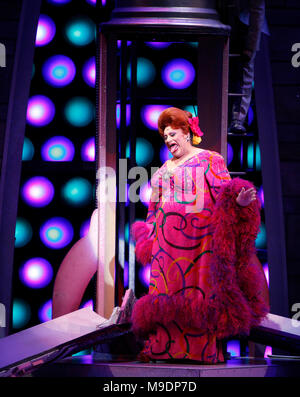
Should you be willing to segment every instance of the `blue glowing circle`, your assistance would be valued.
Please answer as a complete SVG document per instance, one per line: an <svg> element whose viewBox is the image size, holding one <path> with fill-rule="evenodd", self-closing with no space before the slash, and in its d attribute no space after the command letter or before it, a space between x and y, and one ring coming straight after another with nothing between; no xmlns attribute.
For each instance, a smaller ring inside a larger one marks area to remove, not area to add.
<svg viewBox="0 0 300 397"><path fill-rule="evenodd" d="M75 148L73 143L67 138L63 136L54 136L46 141L43 145L41 151L41 156L44 161L72 161L74 157L75 152Z"/></svg>
<svg viewBox="0 0 300 397"><path fill-rule="evenodd" d="M52 319L52 300L48 300L39 308L38 312L38 316L40 320L42 323L48 321Z"/></svg>
<svg viewBox="0 0 300 397"><path fill-rule="evenodd" d="M40 237L42 242L48 247L54 249L60 249L68 245L72 241L74 233L73 228L71 224L67 219L60 217L55 217L50 219L43 224L40 229Z"/></svg>
<svg viewBox="0 0 300 397"><path fill-rule="evenodd" d="M188 60L181 58L177 58L179 59L174 59L165 64L162 70L162 79L165 85L170 88L175 89L185 89L190 86L193 82L195 78L195 70L192 64Z"/></svg>
<svg viewBox="0 0 300 397"><path fill-rule="evenodd" d="M64 55L54 55L45 61L42 68L42 74L46 82L51 85L57 87L62 87L67 85L71 83L75 76L76 72L76 68L74 62L68 57Z"/></svg>

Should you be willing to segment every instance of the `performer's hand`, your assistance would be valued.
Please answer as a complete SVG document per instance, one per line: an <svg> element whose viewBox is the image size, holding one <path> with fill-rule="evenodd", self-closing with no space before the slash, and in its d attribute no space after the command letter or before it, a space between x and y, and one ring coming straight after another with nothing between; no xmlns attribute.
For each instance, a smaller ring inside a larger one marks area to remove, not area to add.
<svg viewBox="0 0 300 397"><path fill-rule="evenodd" d="M245 206L249 205L252 201L256 200L256 192L255 188L250 188L247 190L244 189L246 188L242 188L239 194L236 199L236 202L241 206Z"/></svg>

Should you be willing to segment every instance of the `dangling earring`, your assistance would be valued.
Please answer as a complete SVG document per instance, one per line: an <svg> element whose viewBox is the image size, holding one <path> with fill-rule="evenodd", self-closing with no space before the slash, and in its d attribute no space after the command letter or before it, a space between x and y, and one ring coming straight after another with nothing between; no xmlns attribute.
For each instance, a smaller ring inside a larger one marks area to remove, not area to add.
<svg viewBox="0 0 300 397"><path fill-rule="evenodd" d="M190 136L187 136L186 141L189 142L190 140Z"/></svg>

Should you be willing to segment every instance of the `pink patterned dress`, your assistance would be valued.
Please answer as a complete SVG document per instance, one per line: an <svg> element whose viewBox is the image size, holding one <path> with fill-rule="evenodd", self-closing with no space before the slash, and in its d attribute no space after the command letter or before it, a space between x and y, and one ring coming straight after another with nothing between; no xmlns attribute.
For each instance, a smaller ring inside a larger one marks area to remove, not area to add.
<svg viewBox="0 0 300 397"><path fill-rule="evenodd" d="M223 158L219 153L204 150L169 172L167 162L153 175L152 182L153 193L146 222L154 225L154 239L152 248L151 271L149 291L150 295L164 295L202 299L207 294L211 287L208 275L212 251L212 236L211 217L214 205L214 199L221 185L231 179ZM149 357L160 359L184 359L199 360L205 362L215 363L223 360L221 344L217 341L215 336L210 336L196 328L186 328L181 325L179 312L178 321L172 321L167 327L157 321L155 333L151 333L147 346L147 353Z"/></svg>
<svg viewBox="0 0 300 397"><path fill-rule="evenodd" d="M258 324L269 310L262 296L264 280L259 267L251 258L255 257L255 239L259 230L260 218L260 206L257 199L246 207L241 207L236 204L236 197L242 187L249 188L252 183L238 178L231 179L222 156L215 152L204 150L170 171L167 162L152 176L152 194L146 222L136 222L133 226L133 235L136 241L136 257L141 264L151 263L151 271L149 292L135 303L132 315L133 331L146 339L143 355L149 359L193 360L212 364L224 362L221 339L226 337L249 332L252 327Z"/></svg>

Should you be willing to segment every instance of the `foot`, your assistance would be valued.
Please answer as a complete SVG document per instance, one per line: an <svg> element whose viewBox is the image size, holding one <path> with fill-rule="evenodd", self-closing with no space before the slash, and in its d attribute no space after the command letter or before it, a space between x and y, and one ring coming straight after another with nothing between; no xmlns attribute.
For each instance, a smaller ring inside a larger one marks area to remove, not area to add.
<svg viewBox="0 0 300 397"><path fill-rule="evenodd" d="M244 126L242 121L238 120L233 120L230 125L228 132L234 133L245 134L246 132L246 128Z"/></svg>

